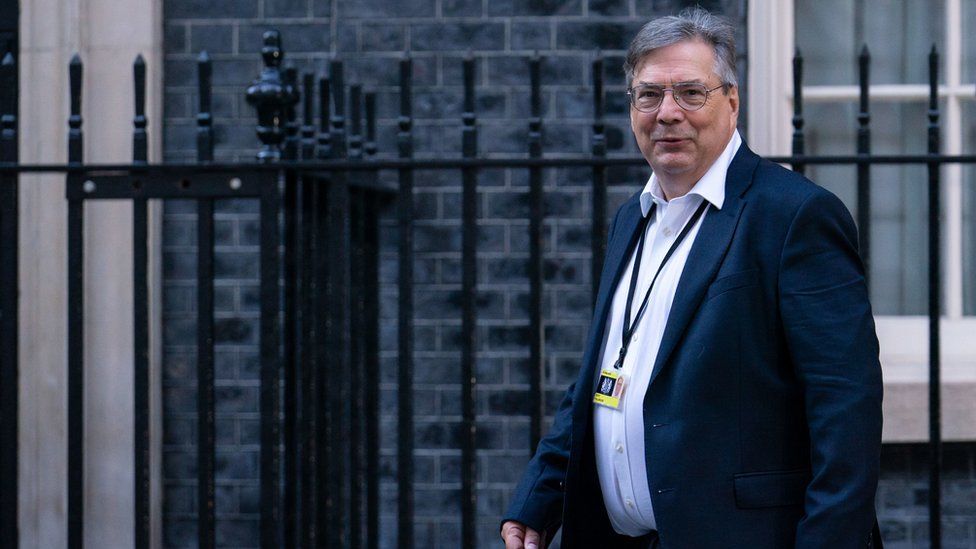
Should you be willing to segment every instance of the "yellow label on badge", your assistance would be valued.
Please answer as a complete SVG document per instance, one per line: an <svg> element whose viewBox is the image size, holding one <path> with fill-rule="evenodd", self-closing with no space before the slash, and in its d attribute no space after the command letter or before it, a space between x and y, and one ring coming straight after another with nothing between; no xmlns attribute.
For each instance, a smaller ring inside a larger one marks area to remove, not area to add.
<svg viewBox="0 0 976 549"><path fill-rule="evenodd" d="M624 383L624 377L613 370L602 370L593 399L593 403L614 409L619 409L623 395Z"/></svg>

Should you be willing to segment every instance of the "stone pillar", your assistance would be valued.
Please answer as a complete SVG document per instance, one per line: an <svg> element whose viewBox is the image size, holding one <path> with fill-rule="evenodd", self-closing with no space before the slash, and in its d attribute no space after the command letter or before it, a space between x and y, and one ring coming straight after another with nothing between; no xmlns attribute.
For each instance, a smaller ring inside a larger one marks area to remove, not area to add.
<svg viewBox="0 0 976 549"><path fill-rule="evenodd" d="M134 101L132 61L141 52L148 63L147 115L149 119L150 160L159 159L161 147L161 2L154 0L34 0L21 4L20 111L20 147L22 163L65 163L68 108L68 61L77 51L85 65L82 112L86 163L129 162L132 154L131 136ZM21 177L20 243L21 257L20 354L20 542L22 547L65 547L67 518L66 375L67 304L66 277L67 236L63 173ZM131 203L123 201L87 203L85 230L85 545L93 547L124 547L133 544L133 388ZM150 391L155 412L153 416L154 517L161 516L159 470L161 419L158 382ZM159 213L150 208L150 276L159 281ZM159 317L159 283L151 281L151 316ZM159 342L157 321L151 335L155 351ZM160 545L158 520L154 520L154 545ZM153 361L150 377L158 380L158 359Z"/></svg>

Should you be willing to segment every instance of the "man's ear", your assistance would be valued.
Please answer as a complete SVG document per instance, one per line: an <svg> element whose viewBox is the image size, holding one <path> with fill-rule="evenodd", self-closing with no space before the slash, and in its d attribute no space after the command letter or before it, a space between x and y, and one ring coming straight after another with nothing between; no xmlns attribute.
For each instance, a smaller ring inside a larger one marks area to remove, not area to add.
<svg viewBox="0 0 976 549"><path fill-rule="evenodd" d="M737 117L739 112L739 101L738 86L733 85L728 88L726 92L727 96L728 94L731 109L731 113L733 125L737 121Z"/></svg>

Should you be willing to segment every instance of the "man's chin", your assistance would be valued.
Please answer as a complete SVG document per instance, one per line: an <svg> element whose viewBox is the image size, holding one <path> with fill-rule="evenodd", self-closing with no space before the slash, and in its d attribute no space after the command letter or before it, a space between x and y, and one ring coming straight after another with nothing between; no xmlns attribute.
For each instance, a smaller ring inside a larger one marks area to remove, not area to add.
<svg viewBox="0 0 976 549"><path fill-rule="evenodd" d="M659 158L649 164L655 173L673 176L689 172L692 168L692 164L688 158Z"/></svg>

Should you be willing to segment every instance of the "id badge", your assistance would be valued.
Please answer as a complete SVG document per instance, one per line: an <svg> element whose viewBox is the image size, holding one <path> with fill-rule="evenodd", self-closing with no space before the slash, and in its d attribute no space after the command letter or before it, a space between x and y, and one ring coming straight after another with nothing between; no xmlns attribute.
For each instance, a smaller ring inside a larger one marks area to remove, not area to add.
<svg viewBox="0 0 976 549"><path fill-rule="evenodd" d="M625 383L624 376L613 370L603 369L601 373L596 392L593 399L594 403L616 410L619 409L622 402Z"/></svg>

